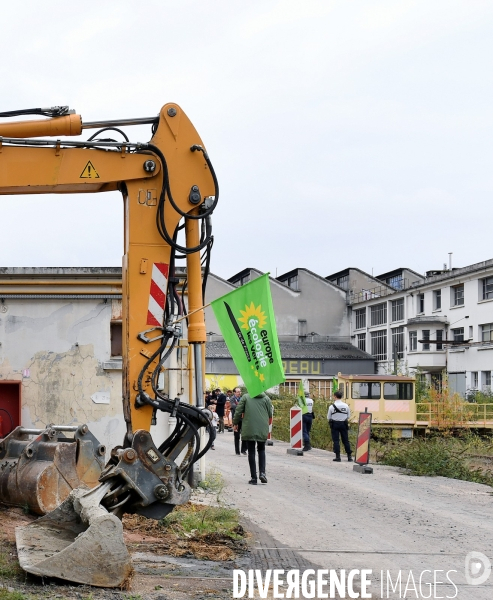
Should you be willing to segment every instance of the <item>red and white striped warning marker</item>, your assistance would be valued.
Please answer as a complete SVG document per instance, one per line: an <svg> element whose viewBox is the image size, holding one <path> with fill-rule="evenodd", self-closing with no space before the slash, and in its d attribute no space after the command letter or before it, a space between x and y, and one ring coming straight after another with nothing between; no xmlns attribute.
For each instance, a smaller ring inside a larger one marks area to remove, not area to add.
<svg viewBox="0 0 493 600"><path fill-rule="evenodd" d="M288 454L291 449L291 453L298 453L302 454L303 443L302 442L302 412L301 408L297 407L292 407L290 410L290 449L288 449Z"/></svg>
<svg viewBox="0 0 493 600"><path fill-rule="evenodd" d="M369 462L369 449L371 432L372 416L371 412L359 413L359 422L355 461L359 465L367 465Z"/></svg>
<svg viewBox="0 0 493 600"><path fill-rule="evenodd" d="M153 263L152 276L150 288L148 311L147 320L147 324L153 326L162 327L164 318L164 310L166 299L169 265L164 263Z"/></svg>

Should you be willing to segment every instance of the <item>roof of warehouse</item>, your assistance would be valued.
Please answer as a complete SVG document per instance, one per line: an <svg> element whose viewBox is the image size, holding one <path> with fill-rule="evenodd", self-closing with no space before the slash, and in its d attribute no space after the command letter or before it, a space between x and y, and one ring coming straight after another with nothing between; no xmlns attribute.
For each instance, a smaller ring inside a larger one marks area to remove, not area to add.
<svg viewBox="0 0 493 600"><path fill-rule="evenodd" d="M281 355L283 359L358 359L375 360L372 356L365 352L360 350L348 342L280 342ZM232 358L226 346L225 342L208 342L206 345L206 358Z"/></svg>

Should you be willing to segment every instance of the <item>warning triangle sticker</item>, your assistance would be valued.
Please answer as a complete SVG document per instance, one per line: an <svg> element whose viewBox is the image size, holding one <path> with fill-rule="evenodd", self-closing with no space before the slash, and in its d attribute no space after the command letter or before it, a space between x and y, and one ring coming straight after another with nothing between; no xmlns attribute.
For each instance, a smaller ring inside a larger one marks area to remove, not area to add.
<svg viewBox="0 0 493 600"><path fill-rule="evenodd" d="M80 176L80 178L95 179L99 178L99 175L93 165L91 161L88 161L88 162L85 167Z"/></svg>

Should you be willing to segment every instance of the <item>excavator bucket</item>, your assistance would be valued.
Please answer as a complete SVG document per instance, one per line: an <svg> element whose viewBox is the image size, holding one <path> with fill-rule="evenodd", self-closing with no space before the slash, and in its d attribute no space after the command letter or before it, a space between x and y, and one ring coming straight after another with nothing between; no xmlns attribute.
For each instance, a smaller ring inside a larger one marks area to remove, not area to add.
<svg viewBox="0 0 493 600"><path fill-rule="evenodd" d="M18 556L21 567L26 571L39 576L60 578L84 584L101 587L122 587L131 574L132 570L131 560L123 538L123 526L121 520L109 512L100 504L101 500L111 487L111 483L104 483L89 491L81 488L72 491L67 499L56 509L27 526L16 528L16 537Z"/></svg>
<svg viewBox="0 0 493 600"><path fill-rule="evenodd" d="M45 429L32 429L17 427L0 442L0 502L9 505L20 506L40 515L50 512L66 499L70 492L81 485L85 485L89 488L96 486L104 465L105 446L101 445L88 429L87 425L73 426L56 426L50 425Z"/></svg>
<svg viewBox="0 0 493 600"><path fill-rule="evenodd" d="M192 490L183 478L181 470L171 456L165 456L155 445L149 432L144 430L137 430L132 437L131 448L116 447L112 450L110 459L100 477L100 484L91 490L81 489L73 490L68 497L59 507L27 526L16 528L16 537L18 556L21 567L28 572L39 576L60 578L80 583L103 587L122 587L132 572L131 559L124 543L122 523L120 517L125 513L136 514L160 520L176 506L188 502ZM182 433L173 451L177 456L188 446L187 456L181 464L190 464L191 448L190 438L194 435L190 430L188 437Z"/></svg>

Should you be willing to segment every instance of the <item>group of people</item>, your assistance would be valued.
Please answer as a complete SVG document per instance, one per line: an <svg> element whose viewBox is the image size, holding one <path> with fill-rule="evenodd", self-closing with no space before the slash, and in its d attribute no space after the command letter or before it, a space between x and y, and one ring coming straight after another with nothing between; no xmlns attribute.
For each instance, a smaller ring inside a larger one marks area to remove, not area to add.
<svg viewBox="0 0 493 600"><path fill-rule="evenodd" d="M210 393L206 393L205 402L212 415L212 423L217 429L218 433L224 433L226 428L234 433L234 443L236 455L248 455L251 479L248 484L257 485L258 481L267 484L265 447L269 431L269 419L274 415L271 401L265 392L253 397L246 393L242 395L241 389L237 387L233 390L229 390L225 393L218 388ZM349 406L342 401L343 393L337 390L334 394L334 402L329 408L327 417L331 431L335 456L334 461L341 462L340 445L341 439L349 462L353 462L351 449L348 437L350 410ZM300 399L299 403L302 409L302 415L304 451L311 451L310 435L313 421L315 417L313 400L307 391L304 399ZM258 472L257 474L256 454L258 454Z"/></svg>
<svg viewBox="0 0 493 600"><path fill-rule="evenodd" d="M348 462L353 462L351 449L348 435L349 427L350 409L348 405L342 401L343 393L338 390L333 395L334 401L328 410L327 419L329 423L335 456L333 462L341 462L340 445L341 439L348 458ZM311 429L315 414L313 410L314 402L307 391L305 394L305 398L298 403L302 409L303 447L303 451L308 451L312 449L310 438Z"/></svg>
<svg viewBox="0 0 493 600"><path fill-rule="evenodd" d="M241 389L237 386L234 391L228 390L225 395L219 388L207 394L205 399L206 405L212 413L212 424L217 427L218 433L224 433L227 416L231 418L232 427L227 429L234 431L234 439L235 453L240 456L248 454L248 458L251 478L248 483L257 486L259 479L261 483L267 484L265 447L269 430L269 420L273 414L273 409L271 401L267 394L263 393L253 397L246 393L242 395ZM258 472L257 474L256 454L258 454Z"/></svg>

